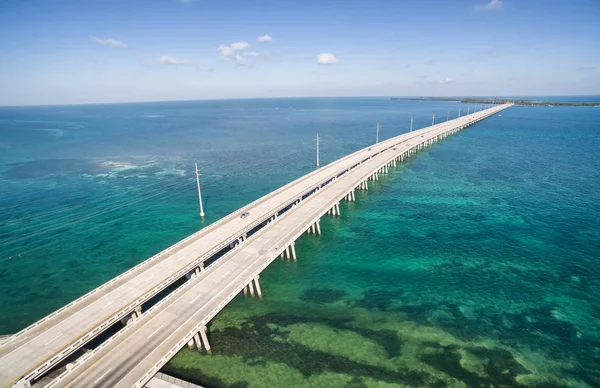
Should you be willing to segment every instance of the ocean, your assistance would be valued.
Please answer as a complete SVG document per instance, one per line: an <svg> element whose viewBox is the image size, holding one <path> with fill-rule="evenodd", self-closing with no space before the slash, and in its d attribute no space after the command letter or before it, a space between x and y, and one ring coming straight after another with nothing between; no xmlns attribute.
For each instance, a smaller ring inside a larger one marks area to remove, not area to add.
<svg viewBox="0 0 600 388"><path fill-rule="evenodd" d="M260 275L264 301L239 295L208 326L212 355L183 348L162 371L208 387L424 386L439 387L600 387L600 134L600 108L514 106L412 156L363 192L357 192L357 202L340 204L342 217L322 219L322 236L305 235L297 241L298 263L277 260ZM412 115L415 129L457 115L459 107L464 115L469 105L450 102L391 100L385 97L262 99L0 108L0 333L10 335L204 226L315 168L315 137L319 133L322 165L375 142L375 125L380 124L380 140L408 132ZM200 220L194 170L196 161L200 170L206 217ZM582 101L581 97L563 97L555 101Z"/></svg>

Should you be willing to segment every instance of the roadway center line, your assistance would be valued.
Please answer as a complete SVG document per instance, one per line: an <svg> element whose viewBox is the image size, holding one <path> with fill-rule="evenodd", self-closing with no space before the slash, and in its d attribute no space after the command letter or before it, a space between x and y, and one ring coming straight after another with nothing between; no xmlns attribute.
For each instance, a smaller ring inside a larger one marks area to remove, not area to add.
<svg viewBox="0 0 600 388"><path fill-rule="evenodd" d="M109 369L97 379L95 380L93 384L95 385L97 383L110 372L113 368L111 368Z"/></svg>
<svg viewBox="0 0 600 388"><path fill-rule="evenodd" d="M161 329L165 326L163 325L162 325L147 337L149 339Z"/></svg>
<svg viewBox="0 0 600 388"><path fill-rule="evenodd" d="M103 308L107 307L115 302L114 298L113 300L108 303L107 304L103 306Z"/></svg>
<svg viewBox="0 0 600 388"><path fill-rule="evenodd" d="M219 278L222 279L228 275L228 274L232 272L230 271L228 271Z"/></svg>
<svg viewBox="0 0 600 388"><path fill-rule="evenodd" d="M48 345L49 344L64 334L62 333L59 334L44 344L44 346Z"/></svg>

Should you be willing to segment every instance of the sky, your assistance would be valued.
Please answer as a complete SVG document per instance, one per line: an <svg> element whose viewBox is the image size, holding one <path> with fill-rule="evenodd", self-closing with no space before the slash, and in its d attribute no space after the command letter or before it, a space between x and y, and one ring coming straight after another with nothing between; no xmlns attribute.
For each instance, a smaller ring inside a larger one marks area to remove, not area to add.
<svg viewBox="0 0 600 388"><path fill-rule="evenodd" d="M600 94L600 0L214 0L46 0L42 1L0 0L0 105L64 104L233 98L314 96L503 96Z"/></svg>

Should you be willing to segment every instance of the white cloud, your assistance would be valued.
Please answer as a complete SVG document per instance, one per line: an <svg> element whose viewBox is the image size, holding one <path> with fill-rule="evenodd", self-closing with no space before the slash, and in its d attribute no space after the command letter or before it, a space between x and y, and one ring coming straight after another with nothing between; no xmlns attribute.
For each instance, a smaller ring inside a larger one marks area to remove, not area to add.
<svg viewBox="0 0 600 388"><path fill-rule="evenodd" d="M257 57L262 56L259 53L255 52L244 52L243 55L249 57Z"/></svg>
<svg viewBox="0 0 600 388"><path fill-rule="evenodd" d="M242 66L246 64L246 60L242 55L235 53L233 49L229 46L224 46L226 45L221 44L218 49L219 52L223 60L234 60L238 66Z"/></svg>
<svg viewBox="0 0 600 388"><path fill-rule="evenodd" d="M245 50L248 46L248 42L244 41L240 42L236 42L231 44L230 48L235 51Z"/></svg>
<svg viewBox="0 0 600 388"><path fill-rule="evenodd" d="M257 42L263 43L268 42L272 42L273 40L273 39L270 35L266 34L257 38Z"/></svg>
<svg viewBox="0 0 600 388"><path fill-rule="evenodd" d="M228 46L221 44L217 50L221 54L222 59L230 61L234 60L238 66L244 66L246 63L246 59L235 51L244 51L248 44L247 42L236 42ZM249 52L245 52L242 54L249 56L256 56L257 53Z"/></svg>
<svg viewBox="0 0 600 388"><path fill-rule="evenodd" d="M111 47L126 48L127 46L125 43L119 40L114 39L110 38L99 38L94 36L94 37L90 38L95 42L101 45Z"/></svg>
<svg viewBox="0 0 600 388"><path fill-rule="evenodd" d="M479 4L475 5L475 10L480 11L502 11L503 9L503 0L491 0L486 4Z"/></svg>
<svg viewBox="0 0 600 388"><path fill-rule="evenodd" d="M162 56L159 58L159 62L164 65L175 65L173 66L182 65L187 65L191 64L187 61L172 57L168 56Z"/></svg>
<svg viewBox="0 0 600 388"><path fill-rule="evenodd" d="M446 84L453 83L455 80L453 78L447 77L444 79L437 82L440 84Z"/></svg>
<svg viewBox="0 0 600 388"><path fill-rule="evenodd" d="M318 64L325 65L334 65L339 63L339 60L331 53L321 53L317 56L317 60Z"/></svg>

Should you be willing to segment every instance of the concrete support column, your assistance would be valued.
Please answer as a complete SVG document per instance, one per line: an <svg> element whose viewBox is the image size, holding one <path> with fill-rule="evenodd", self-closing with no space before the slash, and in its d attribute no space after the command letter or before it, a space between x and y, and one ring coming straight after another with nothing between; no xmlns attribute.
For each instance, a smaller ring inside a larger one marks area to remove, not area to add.
<svg viewBox="0 0 600 388"><path fill-rule="evenodd" d="M286 248L286 258L289 260L291 256L290 255L290 249L289 244Z"/></svg>
<svg viewBox="0 0 600 388"><path fill-rule="evenodd" d="M258 298L261 300L262 300L262 294L260 286L258 279L259 279L258 276L254 279L255 286L257 291Z"/></svg>
<svg viewBox="0 0 600 388"><path fill-rule="evenodd" d="M193 349L194 347L194 339L192 339L194 338L190 339L190 341L188 341L187 345L189 349Z"/></svg>
<svg viewBox="0 0 600 388"><path fill-rule="evenodd" d="M341 215L339 205L339 203L338 203L334 206L336 206L337 214L339 216Z"/></svg>
<svg viewBox="0 0 600 388"><path fill-rule="evenodd" d="M352 201L355 202L355 193L353 190L351 193Z"/></svg>
<svg viewBox="0 0 600 388"><path fill-rule="evenodd" d="M295 243L294 241L291 245L291 249L293 260L296 261L297 259L297 257L295 247ZM320 232L319 233L320 235Z"/></svg>
<svg viewBox="0 0 600 388"><path fill-rule="evenodd" d="M249 291L251 296L253 297L254 295L254 289L252 283L252 281L250 281L250 283L248 285Z"/></svg>
<svg viewBox="0 0 600 388"><path fill-rule="evenodd" d="M244 295L247 296L248 292L248 289L246 285L243 290Z"/></svg>
<svg viewBox="0 0 600 388"><path fill-rule="evenodd" d="M369 188L368 183L369 182L365 181L365 190L367 190L368 192Z"/></svg>
<svg viewBox="0 0 600 388"><path fill-rule="evenodd" d="M320 225L320 221L317 221L316 224L317 231L318 235L322 235Z"/></svg>
<svg viewBox="0 0 600 388"><path fill-rule="evenodd" d="M336 211L335 204L332 208L332 216L336 216Z"/></svg>
<svg viewBox="0 0 600 388"><path fill-rule="evenodd" d="M201 351L203 347L202 344L201 339L200 341L199 333L195 333L193 338L193 342L194 342L198 351Z"/></svg>
<svg viewBox="0 0 600 388"><path fill-rule="evenodd" d="M201 334L202 341L208 353L211 353L211 349L210 344L208 340L206 332L207 330L205 326L200 330L200 336Z"/></svg>
<svg viewBox="0 0 600 388"><path fill-rule="evenodd" d="M316 232L316 225L313 223L311 226L312 234L315 234Z"/></svg>

